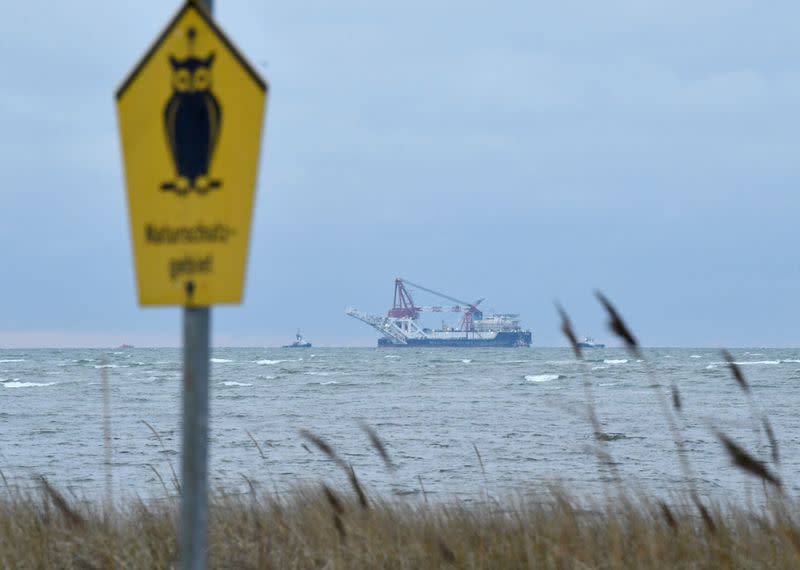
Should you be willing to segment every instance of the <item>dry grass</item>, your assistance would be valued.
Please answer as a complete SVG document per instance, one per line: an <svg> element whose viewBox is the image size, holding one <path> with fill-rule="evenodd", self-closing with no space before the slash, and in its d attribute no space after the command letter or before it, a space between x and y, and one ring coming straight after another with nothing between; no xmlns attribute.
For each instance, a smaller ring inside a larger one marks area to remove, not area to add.
<svg viewBox="0 0 800 570"><path fill-rule="evenodd" d="M264 494L228 496L217 493L211 499L209 564L216 568L510 568L800 568L800 530L783 501L756 513L718 506L708 509L716 527L709 529L687 500L671 506L644 498L618 497L603 504L581 505L562 491L552 490L535 500L510 497L503 502L468 506L460 503L429 505L417 502L391 503L371 497L371 510L364 510L355 496L346 499L342 492L323 487L297 491L281 501ZM146 503L133 500L109 518L95 506L73 503L65 508L45 490L38 494L20 493L0 499L0 567L14 568L169 568L176 560L177 505L173 502Z"/></svg>

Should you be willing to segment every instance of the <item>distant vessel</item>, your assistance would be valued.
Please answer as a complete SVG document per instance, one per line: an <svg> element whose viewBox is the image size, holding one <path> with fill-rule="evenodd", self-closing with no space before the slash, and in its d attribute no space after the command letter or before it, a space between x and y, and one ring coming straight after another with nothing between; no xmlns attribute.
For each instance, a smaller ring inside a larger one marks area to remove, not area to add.
<svg viewBox="0 0 800 570"><path fill-rule="evenodd" d="M296 340L290 345L284 345L283 348L309 348L313 345L309 342L304 340L302 335L298 329L296 336Z"/></svg>
<svg viewBox="0 0 800 570"><path fill-rule="evenodd" d="M134 348L134 346L130 344L124 343L117 347L119 349L130 349Z"/></svg>
<svg viewBox="0 0 800 570"><path fill-rule="evenodd" d="M477 307L484 299L469 303L410 282L398 277L395 281L394 303L386 316L367 314L353 308L347 309L346 314L364 322L378 331L382 336L377 343L379 347L530 347L532 340L532 332L522 328L517 314L501 313L484 315ZM455 312L464 313L459 327L451 327L442 322L442 329L434 330L420 326L418 320L422 312ZM415 305L406 284L457 304L451 307L435 306L422 307Z"/></svg>
<svg viewBox="0 0 800 570"><path fill-rule="evenodd" d="M595 342L592 337L585 337L584 341L578 342L578 347L583 348L605 348L605 344Z"/></svg>

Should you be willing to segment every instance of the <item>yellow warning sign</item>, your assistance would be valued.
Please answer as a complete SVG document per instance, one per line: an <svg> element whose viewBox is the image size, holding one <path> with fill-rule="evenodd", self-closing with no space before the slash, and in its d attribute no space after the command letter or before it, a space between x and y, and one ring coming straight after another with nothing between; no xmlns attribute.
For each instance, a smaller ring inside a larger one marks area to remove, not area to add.
<svg viewBox="0 0 800 570"><path fill-rule="evenodd" d="M267 86L210 18L204 8L188 0L117 92L117 108L124 159L130 221L140 304L203 306L219 303L240 303L242 297Z"/></svg>

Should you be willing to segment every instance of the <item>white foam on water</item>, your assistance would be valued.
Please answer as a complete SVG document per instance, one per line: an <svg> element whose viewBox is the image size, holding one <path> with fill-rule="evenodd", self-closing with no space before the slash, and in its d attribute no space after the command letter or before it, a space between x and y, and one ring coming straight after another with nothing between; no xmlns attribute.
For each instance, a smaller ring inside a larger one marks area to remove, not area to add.
<svg viewBox="0 0 800 570"><path fill-rule="evenodd" d="M616 382L613 382L609 383L599 383L598 386L603 387L607 387L620 385L622 383Z"/></svg>
<svg viewBox="0 0 800 570"><path fill-rule="evenodd" d="M118 366L114 364L104 364L102 365L95 365L94 368L97 369L117 368Z"/></svg>
<svg viewBox="0 0 800 570"><path fill-rule="evenodd" d="M741 365L767 365L778 364L781 362L778 360L767 360L763 361L738 361L734 364Z"/></svg>
<svg viewBox="0 0 800 570"><path fill-rule="evenodd" d="M384 357L388 359L398 359L401 357L398 355L385 355Z"/></svg>
<svg viewBox="0 0 800 570"><path fill-rule="evenodd" d="M784 363L800 363L800 359L785 359L780 362Z"/></svg>
<svg viewBox="0 0 800 570"><path fill-rule="evenodd" d="M0 363L13 363L24 362L27 360L25 359L0 359Z"/></svg>
<svg viewBox="0 0 800 570"><path fill-rule="evenodd" d="M543 382L547 382L555 380L562 378L562 376L558 374L539 374L537 375L525 375L524 377L525 381L538 383Z"/></svg>
<svg viewBox="0 0 800 570"><path fill-rule="evenodd" d="M229 363L234 362L234 361L230 359L216 358L212 358L211 357L210 362L215 363Z"/></svg>
<svg viewBox="0 0 800 570"><path fill-rule="evenodd" d="M277 360L261 359L263 360L259 360L253 361L257 364L262 365L268 365L277 364L285 362L291 362L295 360L287 359L275 359Z"/></svg>
<svg viewBox="0 0 800 570"><path fill-rule="evenodd" d="M336 381L323 381L319 383L321 384L319 385L327 385L338 384L338 382Z"/></svg>
<svg viewBox="0 0 800 570"><path fill-rule="evenodd" d="M342 372L319 371L308 371L303 373L306 375L317 376L337 376L342 374Z"/></svg>
<svg viewBox="0 0 800 570"><path fill-rule="evenodd" d="M467 364L472 362L472 360L470 359L462 359L461 362Z"/></svg>
<svg viewBox="0 0 800 570"><path fill-rule="evenodd" d="M706 366L705 369L709 370L716 369L717 367L717 365L715 364L710 364Z"/></svg>
<svg viewBox="0 0 800 570"><path fill-rule="evenodd" d="M270 375L259 375L258 378L260 379L269 380L273 380L277 377L276 376Z"/></svg>
<svg viewBox="0 0 800 570"><path fill-rule="evenodd" d="M233 381L226 381L221 383L222 385L227 386L252 387L252 383L244 383Z"/></svg>
<svg viewBox="0 0 800 570"><path fill-rule="evenodd" d="M606 364L623 364L628 363L628 359L607 359L603 361Z"/></svg>
<svg viewBox="0 0 800 570"><path fill-rule="evenodd" d="M591 370L604 370L608 368L608 366L597 365L592 367Z"/></svg>
<svg viewBox="0 0 800 570"><path fill-rule="evenodd" d="M51 386L57 384L56 382L45 383L27 382L23 382L13 381L11 382L5 382L3 385L7 388L15 388L38 387L42 387Z"/></svg>
<svg viewBox="0 0 800 570"><path fill-rule="evenodd" d="M703 356L694 354L689 356L691 357L689 358L693 358L697 359L702 358L702 357Z"/></svg>

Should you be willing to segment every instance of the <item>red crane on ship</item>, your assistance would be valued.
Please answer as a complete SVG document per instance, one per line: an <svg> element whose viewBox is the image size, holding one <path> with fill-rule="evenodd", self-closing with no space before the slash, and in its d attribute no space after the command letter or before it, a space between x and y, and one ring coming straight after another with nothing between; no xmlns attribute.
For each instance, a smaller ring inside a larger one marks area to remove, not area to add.
<svg viewBox="0 0 800 570"><path fill-rule="evenodd" d="M462 331L471 332L475 330L474 320L482 320L483 314L477 306L485 299L482 298L473 303L466 302L401 278L395 278L395 285L393 306L388 312L388 316L394 318L405 318L418 319L421 312L464 312L460 327ZM450 307L436 306L416 306L410 293L405 284L458 304Z"/></svg>

